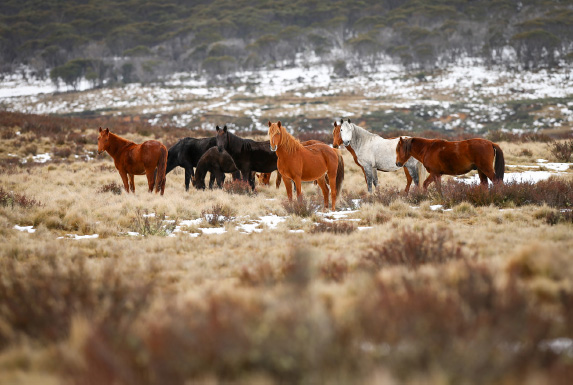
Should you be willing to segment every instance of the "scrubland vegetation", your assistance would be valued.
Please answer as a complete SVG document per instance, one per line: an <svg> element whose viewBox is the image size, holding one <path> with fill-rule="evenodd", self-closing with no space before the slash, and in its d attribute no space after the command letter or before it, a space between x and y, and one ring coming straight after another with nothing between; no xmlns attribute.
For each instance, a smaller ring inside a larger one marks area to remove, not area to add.
<svg viewBox="0 0 573 385"><path fill-rule="evenodd" d="M337 222L320 212L321 192L312 184L304 184L305 201L287 204L284 188L258 186L254 195L239 184L227 183L223 190L185 191L183 170L169 173L164 197L147 193L145 177L136 177L136 194L126 194L109 155L95 156L98 125L104 125L137 143L153 136L169 146L187 132L112 119L108 121L2 113L0 139L0 382L18 384L80 383L84 384L283 383L543 383L566 384L573 376L573 221L572 168L540 183L513 183L486 190L444 177L442 198L431 188L428 194L415 190L405 197L403 172L378 174L381 187L372 195L367 195L363 177L347 151L343 150L346 178L338 207L353 210ZM502 142L507 164L541 167L535 159L559 160L559 148L568 141L510 136ZM262 222L260 232L244 233L236 226L273 213L285 219L274 228ZM225 234L200 234L199 227L226 229ZM53 153L50 161L36 164L32 155ZM99 234L99 238L72 240L66 234L85 235ZM13 226L33 226L34 233L18 231ZM202 218L201 224L185 222Z"/></svg>

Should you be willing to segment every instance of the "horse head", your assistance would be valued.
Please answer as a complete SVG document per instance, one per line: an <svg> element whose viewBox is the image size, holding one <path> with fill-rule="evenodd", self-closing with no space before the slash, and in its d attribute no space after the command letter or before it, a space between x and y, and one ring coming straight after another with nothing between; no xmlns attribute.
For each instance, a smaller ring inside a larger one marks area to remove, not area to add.
<svg viewBox="0 0 573 385"><path fill-rule="evenodd" d="M195 188L199 190L200 189L204 190L205 188L205 183L204 178L202 181L201 178L197 178L197 175L195 175L191 180L192 184Z"/></svg>
<svg viewBox="0 0 573 385"><path fill-rule="evenodd" d="M216 129L216 141L219 152L223 152L223 150L227 150L228 149L229 139L229 135L227 131L227 127L226 124L221 130L217 124Z"/></svg>
<svg viewBox="0 0 573 385"><path fill-rule="evenodd" d="M270 148L273 152L277 151L279 145L281 144L282 140L282 126L280 120L276 123L271 123L270 121L268 122L269 128L268 133L270 144Z"/></svg>
<svg viewBox="0 0 573 385"><path fill-rule="evenodd" d="M337 124L336 120L334 123L333 136L333 147L335 148L339 148L339 147L343 142L341 136L341 125Z"/></svg>
<svg viewBox="0 0 573 385"><path fill-rule="evenodd" d="M349 118L346 122L341 119L340 133L341 139L344 145L346 146L350 145L351 140L353 135L354 127L351 123L350 119Z"/></svg>
<svg viewBox="0 0 573 385"><path fill-rule="evenodd" d="M411 155L410 153L411 149L412 142L412 138L406 138L400 137L399 141L396 148L396 166L401 167L407 162Z"/></svg>
<svg viewBox="0 0 573 385"><path fill-rule="evenodd" d="M109 140L110 142L109 135L109 128L106 128L104 131L100 126L99 130L98 141L98 154L100 154L107 150L109 146Z"/></svg>
<svg viewBox="0 0 573 385"><path fill-rule="evenodd" d="M261 185L266 185L266 186L270 185L270 179L271 173L257 173L256 176L258 180Z"/></svg>

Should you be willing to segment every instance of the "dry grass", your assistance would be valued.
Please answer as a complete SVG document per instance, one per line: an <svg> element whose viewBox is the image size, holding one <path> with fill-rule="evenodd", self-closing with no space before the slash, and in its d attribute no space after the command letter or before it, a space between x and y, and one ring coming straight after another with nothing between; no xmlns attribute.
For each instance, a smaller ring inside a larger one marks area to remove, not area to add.
<svg viewBox="0 0 573 385"><path fill-rule="evenodd" d="M403 195L404 173L379 173L380 190L368 197L363 175L345 150L346 177L338 206L359 210L340 222L318 224L323 195L314 184L303 184L304 208L285 207L286 190L259 186L252 195L223 191L184 191L184 173L178 168L168 175L165 196L147 193L145 176L135 177L136 194L121 192L121 180L108 155L87 161L73 156L95 151L95 127L21 116L0 135L1 197L12 195L0 207L0 383L43 383L38 378L53 382L131 384L213 382L272 383L379 382L380 377L393 382L470 383L557 383L573 373L570 355L546 348L555 338L573 338L573 262L570 211L563 211L570 202L571 180L566 176L534 186L509 187L498 195L467 191L452 183L448 202L441 202L435 193ZM509 159L533 161L538 158L552 159L546 143L500 143ZM53 147L73 149L72 155L43 164L11 162L8 153L25 155L27 145L35 144L37 153L52 152ZM187 229L199 233L199 227L224 227L227 233L192 237L185 231L167 237L169 223L200 219L204 221ZM263 227L262 233L243 234L234 227L271 213L286 218L274 229ZM118 124L126 136L138 140L144 128ZM98 239L56 239L67 234L100 234ZM169 131L157 130L157 137L164 142L174 139ZM14 230L14 225L34 225L35 233ZM436 203L447 203L453 211L429 209ZM132 238L124 234L134 230L149 236ZM373 228L354 232L355 224Z"/></svg>

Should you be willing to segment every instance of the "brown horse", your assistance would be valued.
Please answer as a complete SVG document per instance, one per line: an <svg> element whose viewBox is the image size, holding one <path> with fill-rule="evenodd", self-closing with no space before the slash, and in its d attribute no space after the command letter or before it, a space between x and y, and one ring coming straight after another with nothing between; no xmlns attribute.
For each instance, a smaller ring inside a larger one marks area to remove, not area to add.
<svg viewBox="0 0 573 385"><path fill-rule="evenodd" d="M333 148L339 148L339 146L343 144L342 138L340 133L341 125L334 121L333 138ZM355 162L361 169L364 175L367 184L367 179L366 174L363 166L359 162L356 153L352 147L349 145L345 146L352 156ZM406 167L403 167L404 172L407 179L406 193L408 192L412 181L412 177ZM386 138L389 139L395 139L393 138Z"/></svg>
<svg viewBox="0 0 573 385"><path fill-rule="evenodd" d="M295 183L298 199L302 199L301 186L301 181L317 181L323 193L325 210L328 206L328 189L325 177L326 173L329 180L332 204L332 210L335 210L337 193L341 190L342 182L344 178L344 166L342 157L331 147L321 142L305 146L288 133L281 122L273 123L269 122L269 137L271 150L276 152L278 158L277 163L277 168L285 181L288 199L292 201L292 190L291 179Z"/></svg>
<svg viewBox="0 0 573 385"><path fill-rule="evenodd" d="M256 176L260 184L265 186L269 186L270 184L270 178L272 173L257 173ZM275 184L277 189L280 186L282 178L279 172L277 170L277 175Z"/></svg>
<svg viewBox="0 0 573 385"><path fill-rule="evenodd" d="M435 181L439 192L441 196L441 175L461 175L473 170L478 170L479 177L482 185L488 186L488 178L495 183L503 183L504 170L505 164L503 152L498 145L488 140L478 138L460 141L449 141L438 139L413 138L400 138L396 150L396 166L401 167L411 156L421 162L430 174L424 182L423 186L426 191L429 184Z"/></svg>
<svg viewBox="0 0 573 385"><path fill-rule="evenodd" d="M107 127L104 131L100 126L98 140L98 155L106 151L113 159L116 167L122 179L126 192L129 193L131 186L131 192L135 193L134 179L134 175L146 175L148 180L149 192L153 192L154 185L156 193L160 191L162 196L164 193L166 178L166 169L168 152L165 146L159 142L154 140L146 141L141 144L134 143L110 132Z"/></svg>

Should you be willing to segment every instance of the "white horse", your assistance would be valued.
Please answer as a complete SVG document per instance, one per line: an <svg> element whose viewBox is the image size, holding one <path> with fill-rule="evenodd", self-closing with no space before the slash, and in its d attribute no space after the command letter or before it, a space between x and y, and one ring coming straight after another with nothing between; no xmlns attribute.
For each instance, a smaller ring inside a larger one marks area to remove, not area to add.
<svg viewBox="0 0 573 385"><path fill-rule="evenodd" d="M345 146L351 146L355 152L359 163L364 169L366 176L368 191L372 193L372 183L376 188L378 185L377 170L386 172L399 170L401 168L396 166L396 148L400 138L390 139L385 139L362 128L354 124L349 119L346 121L341 121L341 138ZM426 171L423 165L412 157L403 165L407 180L406 193L408 193L412 180L418 187L420 180L424 179Z"/></svg>

